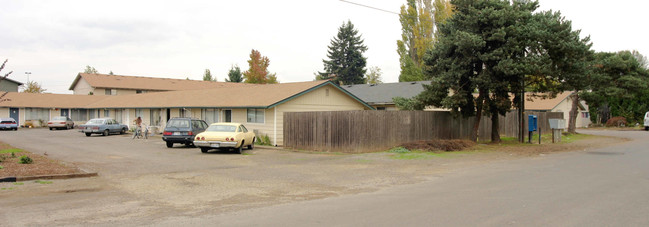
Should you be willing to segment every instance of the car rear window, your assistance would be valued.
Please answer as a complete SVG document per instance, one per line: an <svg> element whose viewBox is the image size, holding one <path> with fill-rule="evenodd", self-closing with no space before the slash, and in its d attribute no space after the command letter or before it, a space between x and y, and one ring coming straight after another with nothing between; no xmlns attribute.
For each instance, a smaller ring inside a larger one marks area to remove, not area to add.
<svg viewBox="0 0 649 227"><path fill-rule="evenodd" d="M190 121L188 120L172 120L174 119L170 120L168 124L167 123L167 127L187 128L191 127L190 126Z"/></svg>
<svg viewBox="0 0 649 227"><path fill-rule="evenodd" d="M206 131L219 132L235 132L236 130L236 126L222 125L210 125Z"/></svg>
<svg viewBox="0 0 649 227"><path fill-rule="evenodd" d="M103 124L104 120L98 119L93 119L89 120L86 124Z"/></svg>
<svg viewBox="0 0 649 227"><path fill-rule="evenodd" d="M63 116L61 117L54 117L53 120L59 121L63 121L67 120L67 118Z"/></svg>
<svg viewBox="0 0 649 227"><path fill-rule="evenodd" d="M16 122L12 120L11 120L2 120L0 123L5 124L12 124Z"/></svg>

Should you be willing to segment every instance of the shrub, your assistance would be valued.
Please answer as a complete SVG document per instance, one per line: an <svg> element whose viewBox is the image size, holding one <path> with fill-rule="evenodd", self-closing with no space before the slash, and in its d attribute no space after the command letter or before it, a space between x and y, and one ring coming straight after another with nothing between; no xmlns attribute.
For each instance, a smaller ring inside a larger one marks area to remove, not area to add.
<svg viewBox="0 0 649 227"><path fill-rule="evenodd" d="M259 145L263 145L272 146L272 144L268 135L259 135L261 136L257 136L257 138L255 144Z"/></svg>
<svg viewBox="0 0 649 227"><path fill-rule="evenodd" d="M19 163L22 164L29 164L33 163L33 160L29 157L25 155L24 155L20 157L20 159Z"/></svg>
<svg viewBox="0 0 649 227"><path fill-rule="evenodd" d="M400 146L401 147L396 147L389 150L389 152L394 153L407 153L411 151L405 148Z"/></svg>
<svg viewBox="0 0 649 227"><path fill-rule="evenodd" d="M427 141L419 141L402 144L401 146L409 150L419 150L434 151L438 150L445 151L457 151L462 150L466 148L472 147L475 143L471 141L467 140L431 140Z"/></svg>
<svg viewBox="0 0 649 227"><path fill-rule="evenodd" d="M609 119L606 123L606 126L609 127L622 127L626 125L627 123L627 121L625 117L617 116L619 117L614 117Z"/></svg>
<svg viewBox="0 0 649 227"><path fill-rule="evenodd" d="M5 167L1 166L0 165L0 169L3 169Z"/></svg>

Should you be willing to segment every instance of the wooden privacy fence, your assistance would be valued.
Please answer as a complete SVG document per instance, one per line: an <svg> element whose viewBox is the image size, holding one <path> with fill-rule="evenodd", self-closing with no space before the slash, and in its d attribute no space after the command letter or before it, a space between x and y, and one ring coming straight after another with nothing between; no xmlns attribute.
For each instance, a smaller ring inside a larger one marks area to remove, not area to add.
<svg viewBox="0 0 649 227"><path fill-rule="evenodd" d="M439 139L470 139L475 117L465 118L454 118L449 112L443 111L337 111L333 112L285 112L283 126L284 146L298 149L343 152L365 152L383 150L411 141ZM512 111L505 116L499 116L499 129L501 136L518 137L518 116L516 111ZM535 114L539 117L538 122L542 132L551 132L547 118L563 118L563 112L538 112L527 114ZM479 132L479 140L483 141L491 139L491 118L483 117L480 123Z"/></svg>

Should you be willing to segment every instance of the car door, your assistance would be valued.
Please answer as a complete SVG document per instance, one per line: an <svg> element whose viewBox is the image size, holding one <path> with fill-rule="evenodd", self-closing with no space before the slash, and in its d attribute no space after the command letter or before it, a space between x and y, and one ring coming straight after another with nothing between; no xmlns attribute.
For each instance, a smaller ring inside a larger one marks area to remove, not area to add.
<svg viewBox="0 0 649 227"><path fill-rule="evenodd" d="M243 133L244 137L244 139L246 142L246 144L252 144L253 139L254 141L254 136L252 132L249 132L245 126L241 125L240 124L239 131Z"/></svg>
<svg viewBox="0 0 649 227"><path fill-rule="evenodd" d="M110 120L111 124L110 123L109 127L110 132L115 132L119 131L119 124L116 120L112 119Z"/></svg>

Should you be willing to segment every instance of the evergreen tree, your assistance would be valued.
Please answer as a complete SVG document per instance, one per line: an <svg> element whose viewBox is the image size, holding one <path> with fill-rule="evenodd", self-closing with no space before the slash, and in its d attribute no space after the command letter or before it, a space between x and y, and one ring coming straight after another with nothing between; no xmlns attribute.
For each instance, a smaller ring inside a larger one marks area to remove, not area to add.
<svg viewBox="0 0 649 227"><path fill-rule="evenodd" d="M203 77L203 81L217 81L215 77L213 78L209 69L205 69L205 71Z"/></svg>
<svg viewBox="0 0 649 227"><path fill-rule="evenodd" d="M365 82L364 75L365 75L366 59L362 54L368 49L363 43L364 41L358 33L351 21L349 21L340 27L337 35L329 43L327 56L329 60L323 60L324 66L324 72L319 72L319 78L317 75L315 79L331 79L338 84L362 84Z"/></svg>
<svg viewBox="0 0 649 227"><path fill-rule="evenodd" d="M242 82L243 78L242 79L242 74L238 65L233 65L229 71L228 74L228 78L225 79L226 82L234 82L238 83Z"/></svg>

